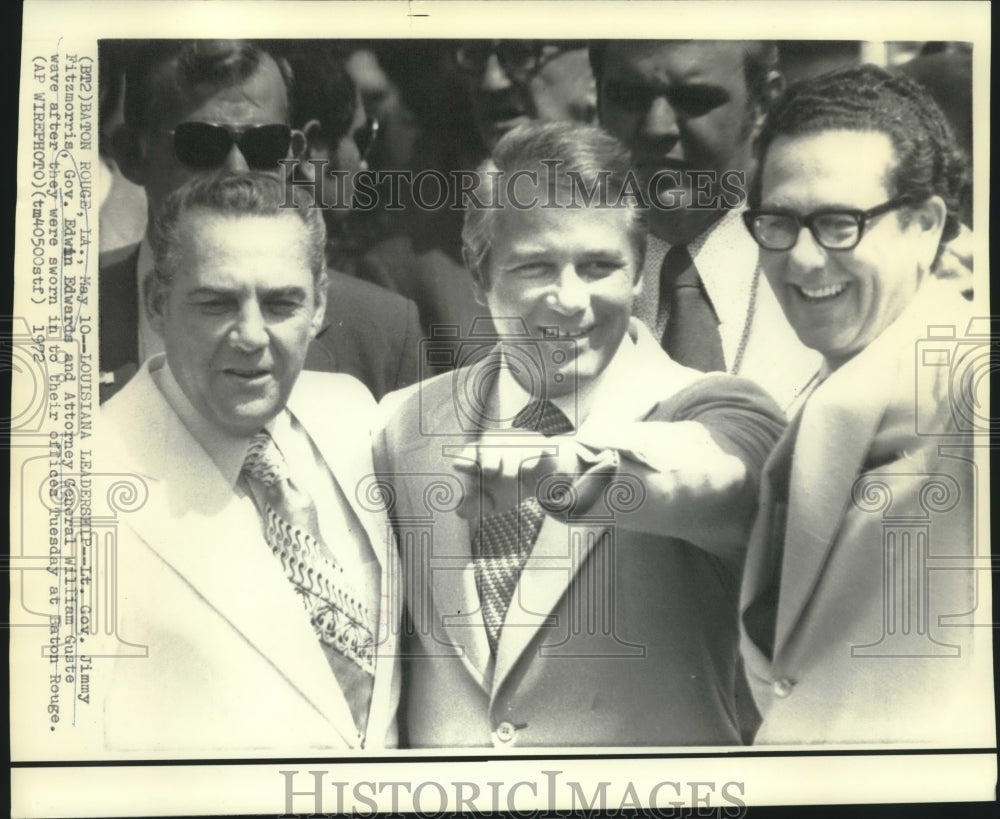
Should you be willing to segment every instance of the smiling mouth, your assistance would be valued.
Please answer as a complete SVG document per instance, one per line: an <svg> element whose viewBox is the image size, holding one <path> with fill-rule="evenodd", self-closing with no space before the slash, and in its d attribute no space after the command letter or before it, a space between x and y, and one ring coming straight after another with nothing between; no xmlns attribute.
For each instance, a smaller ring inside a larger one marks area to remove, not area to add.
<svg viewBox="0 0 1000 819"><path fill-rule="evenodd" d="M583 329L571 330L573 331L560 329L559 332L559 338L573 340L588 337L593 328L592 327Z"/></svg>
<svg viewBox="0 0 1000 819"><path fill-rule="evenodd" d="M840 283L820 288L806 288L800 285L791 285L806 302L820 302L833 299L837 297L847 290L849 283L847 282Z"/></svg>

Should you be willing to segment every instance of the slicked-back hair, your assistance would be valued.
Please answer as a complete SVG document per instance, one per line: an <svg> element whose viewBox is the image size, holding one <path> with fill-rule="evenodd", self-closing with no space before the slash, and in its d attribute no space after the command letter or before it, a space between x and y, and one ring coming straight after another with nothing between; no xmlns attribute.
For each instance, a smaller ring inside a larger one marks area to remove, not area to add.
<svg viewBox="0 0 1000 819"><path fill-rule="evenodd" d="M125 93L123 113L125 123L140 131L155 124L156 112L170 96L180 99L193 99L207 88L221 89L239 85L255 73L267 55L277 63L291 101L294 89L293 73L288 63L277 48L265 41L233 40L218 39L214 40L147 40L131 44L125 66Z"/></svg>
<svg viewBox="0 0 1000 819"><path fill-rule="evenodd" d="M598 127L567 122L531 122L522 125L504 135L495 146L492 157L477 168L478 184L471 194L471 203L466 209L462 233L463 255L470 274L486 290L490 289L489 262L493 246L496 215L504 208L515 207L507 198L507 181L520 171L537 173L541 203L562 203L569 207L584 207L582 198L573 194L581 183L589 191L600 189L601 193L589 207L622 210L628 213L628 233L636 258L636 277L640 273L645 255L647 234L643 210L626 192L631 174L629 152L617 139ZM476 201L492 205L479 208ZM568 204L574 198L578 201L575 205Z"/></svg>
<svg viewBox="0 0 1000 819"><path fill-rule="evenodd" d="M904 75L891 73L873 65L863 66L828 73L793 84L776 103L766 120L757 141L759 171L749 191L750 207L759 207L761 200L761 183L768 150L776 138L799 136L834 130L885 133L894 147L897 162L887 183L891 198L903 197L917 205L934 195L940 196L948 207L941 244L955 237L960 229L958 213L960 192L966 177L966 163L943 113L927 92L915 82Z"/></svg>
<svg viewBox="0 0 1000 819"><path fill-rule="evenodd" d="M749 100L766 110L769 102L767 81L770 73L779 69L779 54L776 41L766 40L722 41L723 42L737 42L742 46L744 53L743 61L744 73ZM608 48L617 41L599 40L590 42L589 55L592 71L600 89ZM666 45L685 42L718 42L720 41L678 40L662 40L656 41ZM629 41L620 41L626 48Z"/></svg>
<svg viewBox="0 0 1000 819"><path fill-rule="evenodd" d="M171 193L165 200L156 217L156 230L150 234L156 237L154 244L155 274L162 284L170 286L183 265L183 241L180 230L184 215L193 211L202 210L232 218L251 217L269 217L298 220L305 230L309 265L315 281L325 272L325 250L326 238L325 223L320 209L310 207L311 197L299 188L286 188L284 182L265 172L256 171L240 172L224 171L195 177Z"/></svg>

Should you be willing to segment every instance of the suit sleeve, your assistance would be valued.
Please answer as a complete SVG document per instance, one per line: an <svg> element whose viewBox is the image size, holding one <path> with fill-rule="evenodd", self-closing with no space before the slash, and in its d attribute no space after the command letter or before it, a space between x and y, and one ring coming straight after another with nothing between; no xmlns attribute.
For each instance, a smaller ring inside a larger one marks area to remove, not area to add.
<svg viewBox="0 0 1000 819"><path fill-rule="evenodd" d="M756 492L764 464L786 425L785 416L771 397L760 387L749 380L724 376L711 376L697 381L679 393L657 413L666 412L675 421L694 421L706 428L713 439L723 451L740 459L746 468L748 479Z"/></svg>
<svg viewBox="0 0 1000 819"><path fill-rule="evenodd" d="M756 505L757 492L764 463L785 425L781 410L762 389L748 381L728 376L705 376L698 379L652 408L645 418L621 429L621 441L635 441L635 447L617 448L618 462L617 479L641 486L642 503L616 518L625 528L682 539L720 558L735 572L741 566Z"/></svg>

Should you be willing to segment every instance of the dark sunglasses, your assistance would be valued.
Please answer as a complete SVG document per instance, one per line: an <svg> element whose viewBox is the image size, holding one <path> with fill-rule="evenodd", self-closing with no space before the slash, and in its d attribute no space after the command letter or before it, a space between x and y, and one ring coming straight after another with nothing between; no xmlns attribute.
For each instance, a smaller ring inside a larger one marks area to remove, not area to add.
<svg viewBox="0 0 1000 819"><path fill-rule="evenodd" d="M379 132L379 123L377 119L369 115L364 124L360 126L352 133L352 137L356 144L359 152L359 158L362 160L366 159L374 146Z"/></svg>
<svg viewBox="0 0 1000 819"><path fill-rule="evenodd" d="M238 147L250 168L256 170L271 170L278 165L279 160L286 158L291 142L291 129L286 125L277 123L236 128L232 126L196 121L179 123L172 131L174 152L178 160L190 168L204 170L215 168L222 164L234 145Z"/></svg>

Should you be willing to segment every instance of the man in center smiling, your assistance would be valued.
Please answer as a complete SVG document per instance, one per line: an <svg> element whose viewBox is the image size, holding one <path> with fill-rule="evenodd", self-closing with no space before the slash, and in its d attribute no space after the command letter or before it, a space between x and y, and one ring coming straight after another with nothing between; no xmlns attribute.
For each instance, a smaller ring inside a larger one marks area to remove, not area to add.
<svg viewBox="0 0 1000 819"><path fill-rule="evenodd" d="M736 596L759 470L783 425L781 412L759 387L728 375L702 373L673 362L631 313L646 245L642 214L623 194L629 159L620 142L596 128L554 123L524 125L503 136L482 172L478 200L486 203L498 173L500 197L488 207L467 208L463 239L466 265L500 335L491 341L470 339L456 370L385 398L388 421L376 444L376 464L400 544L410 619L404 638L406 683L401 708L402 739L412 747L509 746L736 745L755 726L740 723ZM606 186L586 207L572 191L580 184Z"/></svg>

